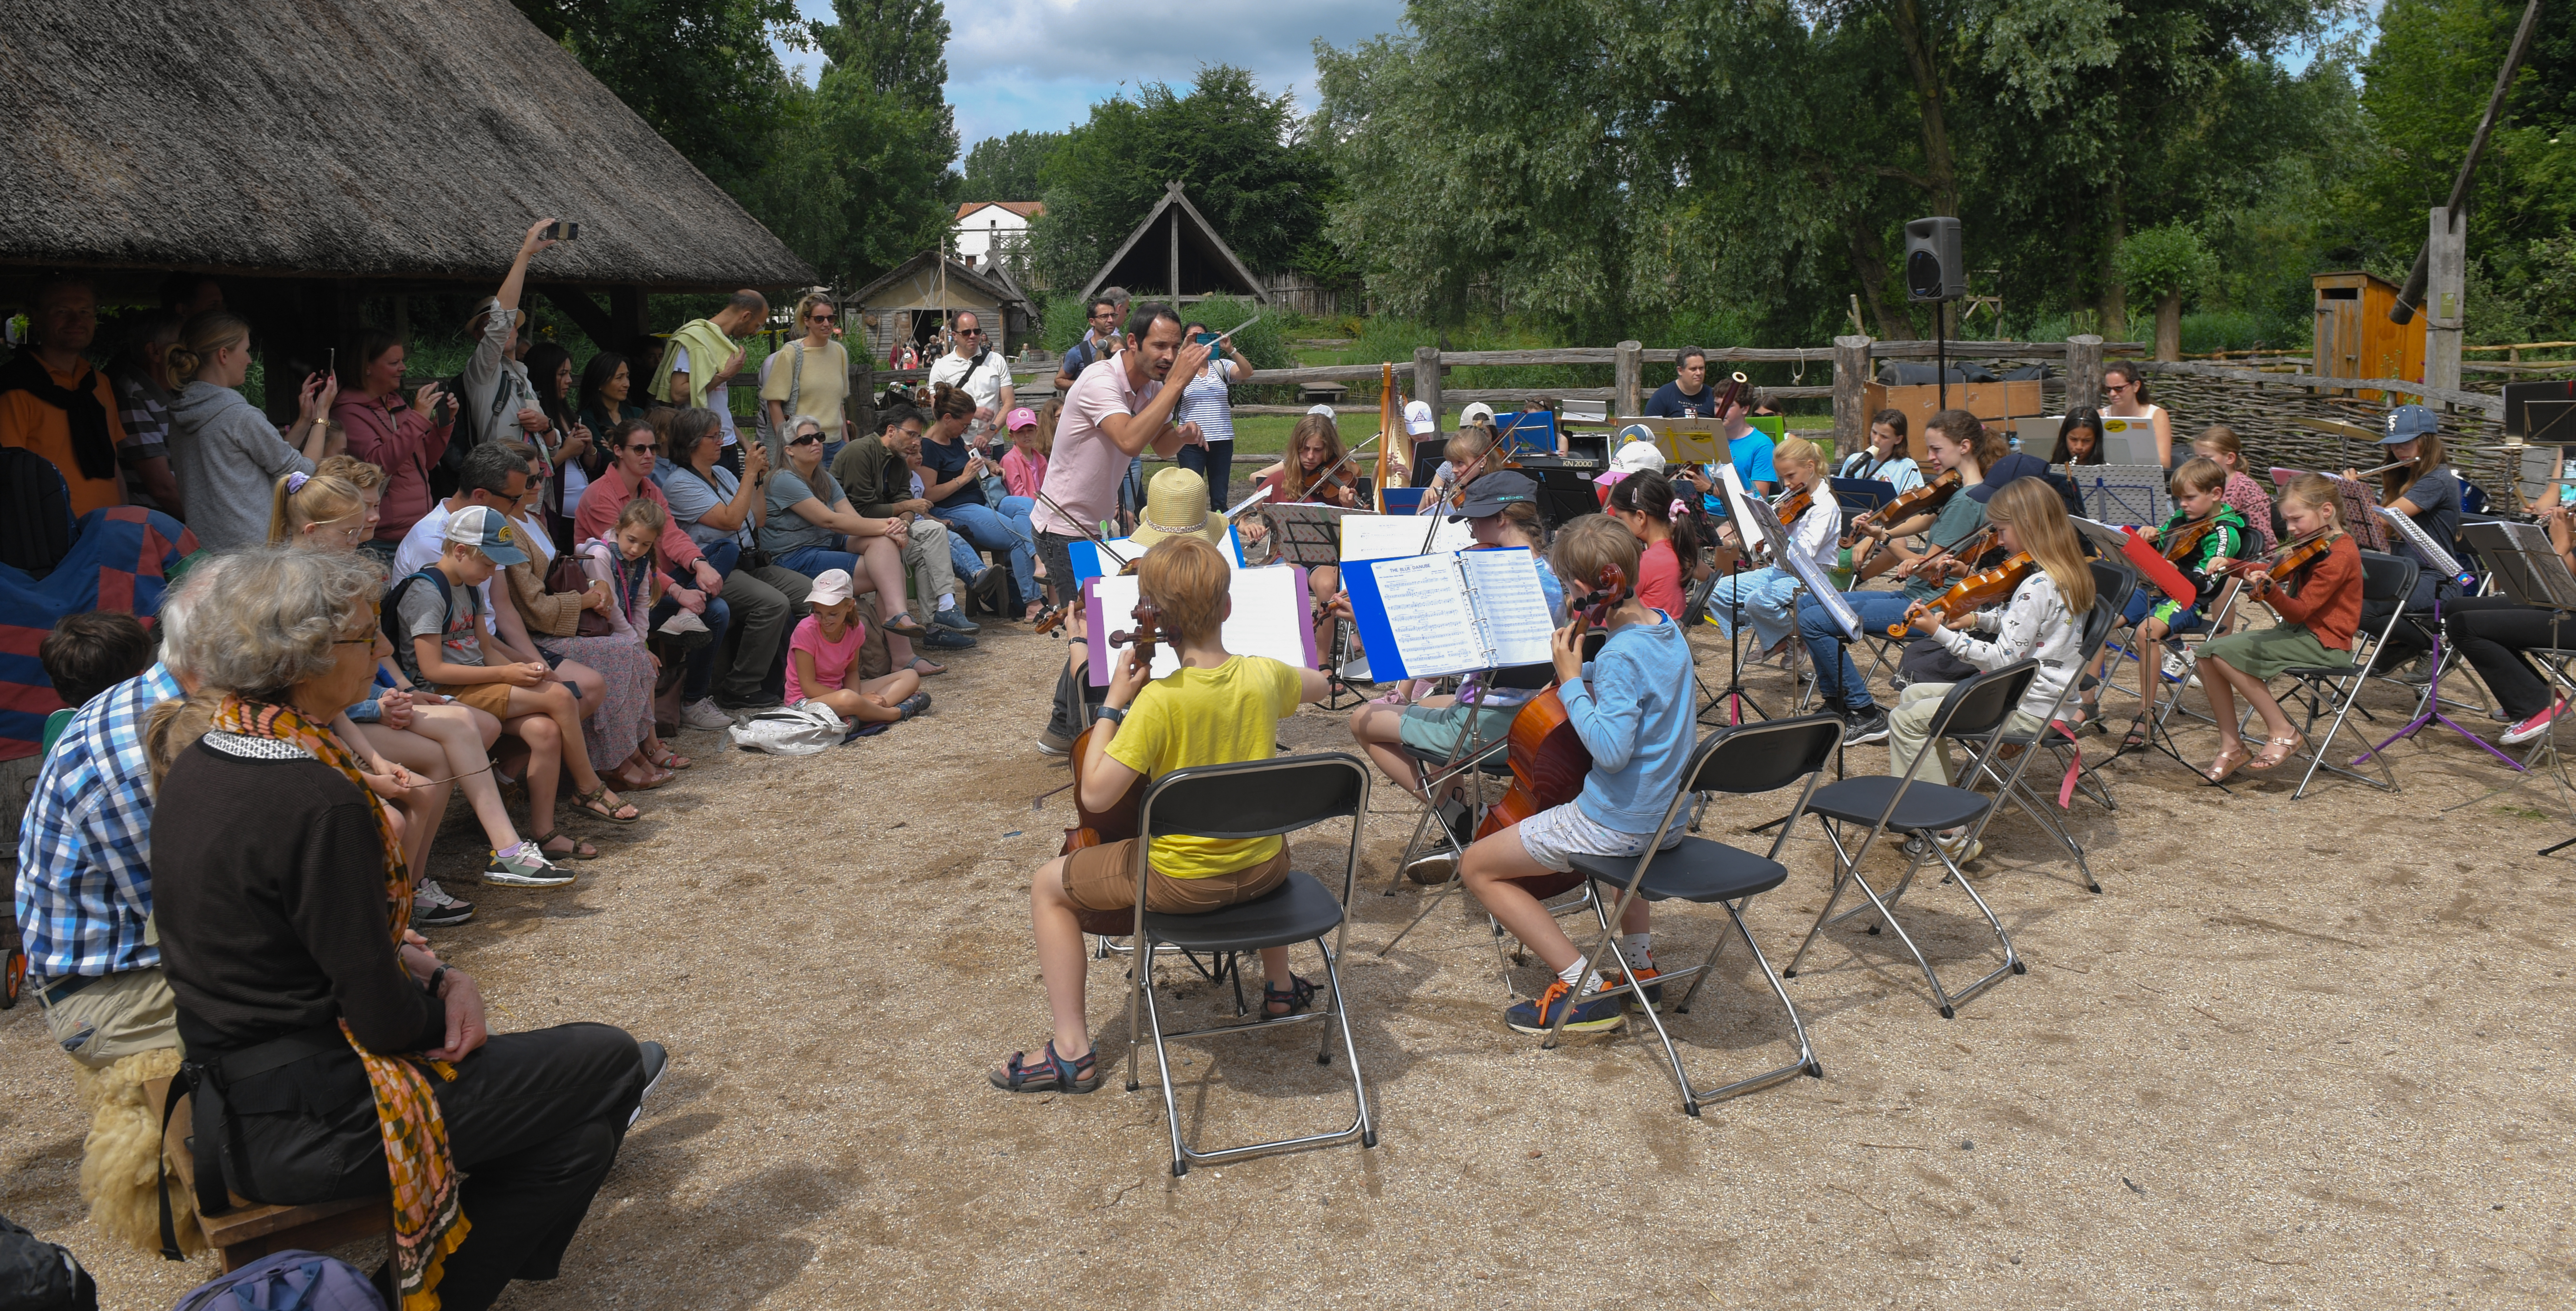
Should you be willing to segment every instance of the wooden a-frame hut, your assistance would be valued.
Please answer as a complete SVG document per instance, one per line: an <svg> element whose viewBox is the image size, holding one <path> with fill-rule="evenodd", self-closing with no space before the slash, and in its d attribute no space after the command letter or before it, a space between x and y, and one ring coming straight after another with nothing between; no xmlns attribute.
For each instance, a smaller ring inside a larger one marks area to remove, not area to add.
<svg viewBox="0 0 2576 1311"><path fill-rule="evenodd" d="M1183 305L1213 295L1244 295L1258 303L1268 300L1260 280L1232 251L1201 212L1188 200L1181 182L1167 182L1165 194L1081 291L1084 301L1103 286L1121 285L1142 300L1150 293Z"/></svg>

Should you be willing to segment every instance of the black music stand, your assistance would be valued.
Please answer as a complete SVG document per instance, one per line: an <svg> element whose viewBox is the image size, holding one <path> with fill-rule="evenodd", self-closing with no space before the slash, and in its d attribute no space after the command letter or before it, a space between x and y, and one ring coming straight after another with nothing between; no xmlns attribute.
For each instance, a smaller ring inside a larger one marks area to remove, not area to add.
<svg viewBox="0 0 2576 1311"><path fill-rule="evenodd" d="M2441 679L2454 653L2443 622L2441 597L2437 587L2432 612L2432 643L2428 657L2431 673L2414 718L2351 762L2355 765L2382 753L2395 742L2411 737L2429 723L2438 722L2518 772L2525 767L2442 712ZM2457 561L2403 512L2380 506L2377 512L2427 568L2466 587L2474 580Z"/></svg>
<svg viewBox="0 0 2576 1311"><path fill-rule="evenodd" d="M2185 769L2197 775L2202 771L2180 753L2172 738L2168 714L2148 715L2143 748L2119 747L2101 763L2106 765L2136 751L2152 749L2166 755ZM2081 517L2070 517L2080 535L2090 542L2100 560L2125 561L2127 549L2123 534L2109 524ZM2146 658L2136 650L2137 640L2134 627L2120 649L2125 657L2143 666ZM2106 662L2100 679L2105 690L2117 684L2111 664ZM2166 691L2171 700L2178 702L2189 684L2187 678ZM2139 588L2158 586L2141 574ZM2148 672L2148 677L2162 679L2161 667ZM2234 796L2223 781L2213 785ZM2177 650L2183 649L2177 635L2171 637ZM2217 618L2214 612L2204 616L2204 621ZM2079 690L2083 672L2079 669L2077 678ZM2112 648L2106 637L2103 650Z"/></svg>
<svg viewBox="0 0 2576 1311"><path fill-rule="evenodd" d="M2550 543L2544 529L2529 523L2490 522L2463 525L2463 535L2490 567L2499 587L2518 604L2551 611L2551 650L2560 650L2559 630L2562 622L2576 622L2576 577ZM2477 804L2528 782L2533 767L2546 757L2563 803L2575 792L2554 738L2562 715L2553 716L2538 745L2518 766L2523 776L2445 811ZM2553 681L2561 684L2552 694L2563 699L2573 691L2555 665L2549 663ZM2551 855L2576 843L2574 837L2541 849L2537 855ZM2576 807L2570 807L2570 822L2576 822Z"/></svg>

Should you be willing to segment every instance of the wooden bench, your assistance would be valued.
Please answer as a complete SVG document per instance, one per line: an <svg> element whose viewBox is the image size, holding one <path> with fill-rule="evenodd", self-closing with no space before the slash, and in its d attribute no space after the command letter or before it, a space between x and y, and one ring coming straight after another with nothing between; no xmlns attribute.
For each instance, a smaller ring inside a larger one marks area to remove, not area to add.
<svg viewBox="0 0 2576 1311"><path fill-rule="evenodd" d="M223 1215L198 1217L209 1246L215 1249L226 1273L276 1252L292 1249L322 1251L367 1237L393 1238L389 1193L367 1197L293 1206L263 1205L230 1193L232 1208ZM182 1093L170 1118L164 1145L170 1161L174 1196L194 1196L194 1155L188 1144L193 1124L189 1097ZM169 1095L169 1079L149 1084L147 1105L161 1105Z"/></svg>

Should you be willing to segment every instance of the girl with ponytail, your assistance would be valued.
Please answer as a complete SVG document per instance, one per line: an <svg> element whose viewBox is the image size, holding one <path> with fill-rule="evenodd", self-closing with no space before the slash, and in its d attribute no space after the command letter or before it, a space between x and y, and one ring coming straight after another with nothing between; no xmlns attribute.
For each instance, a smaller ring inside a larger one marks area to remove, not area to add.
<svg viewBox="0 0 2576 1311"><path fill-rule="evenodd" d="M1704 542L1696 519L1662 473L1646 471L1629 475L1613 487L1608 500L1608 512L1639 540L1641 551L1636 592L1644 604L1678 621L1687 603L1682 581L1685 558L1696 567Z"/></svg>

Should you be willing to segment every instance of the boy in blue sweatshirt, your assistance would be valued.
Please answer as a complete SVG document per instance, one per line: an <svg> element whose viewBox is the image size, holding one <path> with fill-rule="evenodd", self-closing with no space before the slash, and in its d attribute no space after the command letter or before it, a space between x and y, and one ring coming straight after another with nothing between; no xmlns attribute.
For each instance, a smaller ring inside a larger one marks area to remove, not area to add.
<svg viewBox="0 0 2576 1311"><path fill-rule="evenodd" d="M1653 841L1694 746L1693 660L1680 626L1629 595L1607 618L1608 639L1591 665L1581 661L1582 599L1613 569L1623 581L1637 578L1639 543L1623 524L1597 514L1568 524L1551 550L1551 561L1564 585L1570 622L1551 643L1562 702L1593 762L1578 797L1478 841L1465 853L1460 877L1491 915L1558 974L1539 998L1509 1007L1504 1021L1522 1033L1544 1033L1567 1007L1566 1030L1585 1032L1613 1029L1625 1022L1623 999L1590 996L1601 988L1601 978L1582 979L1583 955L1542 902L1582 883L1571 862L1577 854L1635 858ZM1622 914L1623 950L1637 972L1643 1005L1655 998L1647 903L1640 897ZM1683 832L1677 826L1660 846L1677 846Z"/></svg>

